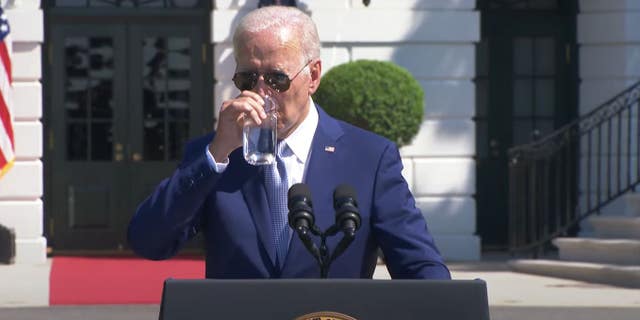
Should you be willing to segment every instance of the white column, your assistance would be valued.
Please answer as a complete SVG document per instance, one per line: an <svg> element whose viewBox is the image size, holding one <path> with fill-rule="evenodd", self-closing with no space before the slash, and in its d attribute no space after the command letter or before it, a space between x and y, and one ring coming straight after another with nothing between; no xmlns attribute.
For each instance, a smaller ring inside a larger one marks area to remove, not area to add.
<svg viewBox="0 0 640 320"><path fill-rule="evenodd" d="M14 165L0 181L0 223L14 230L16 234L16 252L15 263L11 265L0 265L0 282L3 288L0 293L0 306L35 306L48 304L49 276L46 255L46 240L43 236L43 206L41 198L43 194L42 141L42 90L40 82L41 78L41 47L43 40L43 15L37 0L21 0L2 3L8 16L13 44L12 64L13 68L13 106L16 160Z"/></svg>
<svg viewBox="0 0 640 320"><path fill-rule="evenodd" d="M591 0L581 0L577 23L577 31L579 50L579 74L581 81L579 93L580 107L580 114L584 114L596 107L634 83L640 79L640 28L640 0L613 0L609 1Z"/></svg>

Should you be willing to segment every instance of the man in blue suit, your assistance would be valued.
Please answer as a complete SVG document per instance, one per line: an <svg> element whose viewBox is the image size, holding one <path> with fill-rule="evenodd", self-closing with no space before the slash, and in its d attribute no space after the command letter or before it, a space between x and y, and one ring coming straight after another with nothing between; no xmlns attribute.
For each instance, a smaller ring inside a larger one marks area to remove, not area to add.
<svg viewBox="0 0 640 320"><path fill-rule="evenodd" d="M386 139L330 117L310 98L319 86L321 76L320 43L315 24L306 14L293 7L271 6L251 11L239 24L233 38L236 67L234 82L241 92L234 98L223 102L215 133L196 139L187 145L184 159L172 176L164 180L139 207L129 225L128 238L132 249L139 255L156 260L170 258L178 252L185 242L199 232L204 232L206 251L206 278L314 278L320 276L320 269L315 259L289 227L274 232L274 223L280 219L270 200L266 178L270 166L252 166L245 161L242 150L242 126L247 120L259 124L266 118L263 95L270 92L279 103L277 132L279 144L284 144L287 151L276 162L285 167L287 186L304 182L311 192L316 225L323 231L334 224L333 192L336 186L345 183L354 187L362 223L351 245L332 264L327 276L333 278L371 278L376 265L378 248L383 252L389 272L393 278L418 278L449 279L450 275L428 231L426 223L401 173L402 165L397 146ZM335 248L340 236L328 238L328 248ZM280 249L279 235L284 235L284 250Z"/></svg>

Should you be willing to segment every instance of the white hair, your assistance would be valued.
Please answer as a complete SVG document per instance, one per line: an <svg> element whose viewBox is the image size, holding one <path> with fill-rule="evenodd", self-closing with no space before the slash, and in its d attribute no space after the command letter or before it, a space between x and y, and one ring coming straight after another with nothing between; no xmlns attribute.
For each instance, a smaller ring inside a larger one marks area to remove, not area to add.
<svg viewBox="0 0 640 320"><path fill-rule="evenodd" d="M297 8L288 6L266 6L252 11L244 17L242 19L236 29L233 38L234 53L237 59L238 49L246 34L257 33L264 30L271 29L293 31L297 33L301 45L302 53L302 64L320 57L320 42L316 26L312 19L302 11Z"/></svg>

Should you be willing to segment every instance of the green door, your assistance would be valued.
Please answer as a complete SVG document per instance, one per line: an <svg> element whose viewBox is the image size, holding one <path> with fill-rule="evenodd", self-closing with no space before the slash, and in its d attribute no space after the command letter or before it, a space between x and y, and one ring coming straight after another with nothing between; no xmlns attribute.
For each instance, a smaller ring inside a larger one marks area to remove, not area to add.
<svg viewBox="0 0 640 320"><path fill-rule="evenodd" d="M48 151L48 167L50 174L48 193L46 200L49 223L49 245L69 249L116 248L121 244L123 236L120 226L124 223L124 213L128 204L120 195L123 173L126 169L126 164L120 156L119 146L126 137L127 100L126 75L121 71L126 69L126 28L122 26L105 27L91 24L57 25L51 32L51 55L56 62L50 65L53 79L48 83L52 100L49 120Z"/></svg>
<svg viewBox="0 0 640 320"><path fill-rule="evenodd" d="M204 73L202 45L206 40L199 27L192 25L178 26L137 25L130 28L130 53L129 58L132 63L129 72L130 99L127 137L124 147L128 165L127 183L130 206L126 213L129 218L136 206L152 192L161 178L169 176L175 169L184 152L184 144L187 140L210 130L213 126L212 122L205 121L204 108L212 109L211 104L203 101L204 91L210 88L203 85Z"/></svg>
<svg viewBox="0 0 640 320"><path fill-rule="evenodd" d="M49 99L46 169L46 214L48 226L47 235L50 246L57 251L96 250L126 250L126 227L137 206L163 178L171 174L182 157L184 145L187 140L212 129L211 82L206 80L213 74L206 61L207 30L199 19L178 18L144 19L138 17L122 18L117 24L111 19L96 17L79 22L62 20L50 24L49 47L48 95Z"/></svg>
<svg viewBox="0 0 640 320"><path fill-rule="evenodd" d="M477 73L476 84L477 92L476 115L477 183L476 190L478 232L482 239L484 249L505 249L507 244L508 206L508 149L514 146L531 142L551 132L575 117L577 84L574 52L575 42L575 12L570 1L556 1L523 0L519 1L479 1L482 12L482 39L477 48Z"/></svg>

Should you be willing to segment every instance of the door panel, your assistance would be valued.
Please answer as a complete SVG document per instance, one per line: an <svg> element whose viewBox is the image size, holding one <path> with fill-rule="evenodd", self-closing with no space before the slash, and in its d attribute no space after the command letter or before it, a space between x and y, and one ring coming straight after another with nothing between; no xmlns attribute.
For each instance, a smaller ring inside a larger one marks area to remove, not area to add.
<svg viewBox="0 0 640 320"><path fill-rule="evenodd" d="M132 104L139 107L132 108L128 124L130 133L127 147L131 149L129 168L132 176L137 178L130 181L133 188L130 201L136 205L150 194L161 179L170 175L175 169L183 155L185 141L201 133L199 124L202 120L203 93L202 86L194 85L196 79L203 79L202 42L203 37L200 30L194 26L138 26L131 27L130 60L139 62L131 68L130 94Z"/></svg>
<svg viewBox="0 0 640 320"><path fill-rule="evenodd" d="M126 116L120 106L126 101L122 75L116 71L124 68L125 29L121 27L102 28L92 25L60 25L52 31L53 42L57 44L53 49L53 56L58 58L58 63L53 65L55 77L52 86L53 111L52 116L53 134L49 141L53 143L52 191L51 206L55 220L56 244L72 249L87 245L117 247L117 239L121 238L121 218L117 213L122 210L123 202L116 193L120 185L119 172L124 168L114 143L122 138L122 121Z"/></svg>
<svg viewBox="0 0 640 320"><path fill-rule="evenodd" d="M521 10L540 2L530 1L514 1L524 7L514 11L503 8L495 11L487 10L482 13L482 40L477 49L477 108L476 112L477 130L477 188L478 232L481 236L484 248L505 248L507 244L508 208L508 149L514 146L531 142L551 132L569 121L575 115L574 61L567 58L569 54L566 50L572 46L575 40L573 35L574 19L554 12L555 1L549 1L542 12Z"/></svg>

